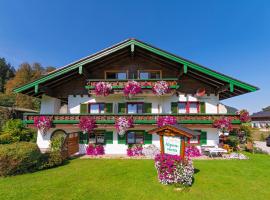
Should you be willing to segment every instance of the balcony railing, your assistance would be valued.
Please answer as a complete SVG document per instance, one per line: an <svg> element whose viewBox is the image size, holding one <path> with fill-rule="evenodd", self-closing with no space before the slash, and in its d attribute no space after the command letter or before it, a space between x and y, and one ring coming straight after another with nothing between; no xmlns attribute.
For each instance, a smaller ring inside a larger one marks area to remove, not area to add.
<svg viewBox="0 0 270 200"><path fill-rule="evenodd" d="M119 117L132 117L135 124L156 124L156 121L159 116L175 116L179 124L212 124L214 120L224 116L232 120L232 124L240 124L240 116L235 114L90 114L46 114L41 116L47 116L50 117L54 124L78 124L81 117L86 116L90 116L94 118L97 124L114 124L116 119ZM36 114L24 114L24 120L26 124L33 124L34 116L40 116L42 115Z"/></svg>
<svg viewBox="0 0 270 200"><path fill-rule="evenodd" d="M163 79L149 79L145 80L141 79L132 79L132 80L139 82L143 90L144 89L151 89L157 81L162 81L160 80L166 81L169 85L171 89L175 89L179 88L179 85L177 81L177 78L165 78ZM88 79L85 87L90 90L94 89L96 84L101 81L108 82L112 85L112 88L116 90L120 90L124 88L127 82L131 80L124 80L108 79L104 80L100 79Z"/></svg>

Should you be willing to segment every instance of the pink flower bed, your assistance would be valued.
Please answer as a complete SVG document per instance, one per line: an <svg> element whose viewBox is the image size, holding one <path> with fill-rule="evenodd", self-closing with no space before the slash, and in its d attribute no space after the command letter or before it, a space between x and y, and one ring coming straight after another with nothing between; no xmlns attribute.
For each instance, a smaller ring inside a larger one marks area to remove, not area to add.
<svg viewBox="0 0 270 200"><path fill-rule="evenodd" d="M43 116L38 116L34 117L34 126L38 128L41 132L43 134L44 134L50 129L52 125L52 121L49 117Z"/></svg>
<svg viewBox="0 0 270 200"><path fill-rule="evenodd" d="M96 126L96 122L94 118L86 116L83 117L82 118L81 116L80 121L78 125L79 127L83 132L84 134L87 133L89 133L93 131L93 130Z"/></svg>
<svg viewBox="0 0 270 200"><path fill-rule="evenodd" d="M172 116L160 116L159 118L158 116L157 123L158 127L161 127L165 125L173 125L177 124L177 120L176 117Z"/></svg>
<svg viewBox="0 0 270 200"><path fill-rule="evenodd" d="M89 144L87 148L86 149L86 154L89 155L93 156L100 155L104 155L105 153L105 151L103 145L99 145Z"/></svg>
<svg viewBox="0 0 270 200"><path fill-rule="evenodd" d="M135 156L143 156L143 149L142 145L138 145L136 144L131 147L128 147L127 151L127 155L130 157Z"/></svg>
<svg viewBox="0 0 270 200"><path fill-rule="evenodd" d="M197 157L202 156L202 155L199 150L196 146L187 146L185 149L185 155L188 157Z"/></svg>
<svg viewBox="0 0 270 200"><path fill-rule="evenodd" d="M112 85L110 83L102 82L98 82L95 86L95 94L98 96L107 96L111 93L112 89Z"/></svg>
<svg viewBox="0 0 270 200"><path fill-rule="evenodd" d="M125 96L131 97L137 94L142 92L142 91L141 87L139 83L135 81L128 81L123 91Z"/></svg>

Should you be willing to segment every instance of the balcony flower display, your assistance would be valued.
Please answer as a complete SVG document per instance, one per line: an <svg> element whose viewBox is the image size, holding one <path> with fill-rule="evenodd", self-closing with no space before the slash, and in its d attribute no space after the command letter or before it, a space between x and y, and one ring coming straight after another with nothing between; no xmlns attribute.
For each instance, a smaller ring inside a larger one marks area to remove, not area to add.
<svg viewBox="0 0 270 200"><path fill-rule="evenodd" d="M249 112L247 110L243 109L243 110L236 112L236 114L240 115L240 121L243 123L249 122L251 119L249 115Z"/></svg>
<svg viewBox="0 0 270 200"><path fill-rule="evenodd" d="M34 126L38 128L38 129L42 134L46 134L46 132L50 129L52 125L52 121L49 117L43 116L37 116L35 117L34 118Z"/></svg>
<svg viewBox="0 0 270 200"><path fill-rule="evenodd" d="M225 133L226 132L230 132L232 130L232 126L231 119L227 117L222 117L218 119L216 119L213 123L213 127L218 128L221 132Z"/></svg>
<svg viewBox="0 0 270 200"><path fill-rule="evenodd" d="M157 169L159 182L163 184L181 184L184 186L189 186L192 184L192 180L194 172L194 168L191 160L187 160L189 161L184 163L180 156L175 155L159 154L155 156L155 165L156 169Z"/></svg>
<svg viewBox="0 0 270 200"><path fill-rule="evenodd" d="M199 150L196 146L187 146L185 149L185 155L188 157L197 157L202 156L202 155Z"/></svg>
<svg viewBox="0 0 270 200"><path fill-rule="evenodd" d="M159 118L158 116L157 123L158 127L161 127L167 125L173 125L177 124L177 120L176 117L172 116L160 116Z"/></svg>
<svg viewBox="0 0 270 200"><path fill-rule="evenodd" d="M142 145L136 144L130 147L129 146L127 150L127 154L129 157L138 156L143 156L143 149Z"/></svg>
<svg viewBox="0 0 270 200"><path fill-rule="evenodd" d="M112 89L112 85L110 83L102 82L98 82L95 86L95 94L98 96L107 96L111 93Z"/></svg>
<svg viewBox="0 0 270 200"><path fill-rule="evenodd" d="M142 92L142 90L140 84L136 81L128 81L124 88L123 93L124 91L124 95L129 97L130 98L135 95Z"/></svg>
<svg viewBox="0 0 270 200"><path fill-rule="evenodd" d="M120 117L116 120L115 127L119 135L122 136L124 135L127 129L132 127L133 125L133 120L132 118Z"/></svg>
<svg viewBox="0 0 270 200"><path fill-rule="evenodd" d="M152 89L153 93L159 96L161 96L170 92L169 84L165 81L157 81L154 85Z"/></svg>
<svg viewBox="0 0 270 200"><path fill-rule="evenodd" d="M89 155L93 156L100 155L104 155L105 153L105 151L103 145L99 145L89 144L87 148L86 149L86 154Z"/></svg>
<svg viewBox="0 0 270 200"><path fill-rule="evenodd" d="M96 122L94 118L86 116L83 117L82 118L81 116L80 121L78 125L81 130L84 134L92 132L93 130L96 126Z"/></svg>

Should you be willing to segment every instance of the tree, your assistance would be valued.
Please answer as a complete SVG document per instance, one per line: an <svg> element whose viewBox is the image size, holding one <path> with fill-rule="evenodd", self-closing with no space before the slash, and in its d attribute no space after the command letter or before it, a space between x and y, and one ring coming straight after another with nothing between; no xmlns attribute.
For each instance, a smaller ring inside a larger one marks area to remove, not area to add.
<svg viewBox="0 0 270 200"><path fill-rule="evenodd" d="M15 69L8 63L6 62L5 58L0 58L0 93L4 93L4 88L5 90L4 86L9 79L13 78L15 73Z"/></svg>
<svg viewBox="0 0 270 200"><path fill-rule="evenodd" d="M34 63L31 65L28 63L22 63L19 67L13 79L12 79L8 81L7 82L5 86L6 90L6 94L12 94L13 89L20 86L37 79L44 75L49 71L55 69L55 68L50 67L46 68L42 67L42 65L38 63ZM27 108L32 109L39 109L40 101L39 99L35 98L22 94L16 94L15 101L15 105L19 107Z"/></svg>

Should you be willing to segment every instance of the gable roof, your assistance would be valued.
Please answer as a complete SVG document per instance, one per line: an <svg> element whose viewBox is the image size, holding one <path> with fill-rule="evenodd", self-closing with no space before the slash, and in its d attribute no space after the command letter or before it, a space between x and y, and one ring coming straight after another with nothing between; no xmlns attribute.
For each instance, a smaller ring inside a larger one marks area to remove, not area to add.
<svg viewBox="0 0 270 200"><path fill-rule="evenodd" d="M238 80L223 74L215 71L186 59L175 55L155 47L140 41L132 38L133 39L128 39L96 53L81 59L65 66L57 69L46 75L34 81L14 89L13 91L16 93L26 93L26 91L32 90L37 93L39 85L49 81L64 74L68 73L77 69L79 74L82 74L83 66L84 65L92 62L118 51L122 49L130 46L132 52L136 47L142 48L159 56L161 56L182 65L186 74L189 69L194 70L207 76L209 76L221 81L228 83L230 92L233 92L235 87L242 89L241 93L235 95L231 95L227 98L241 94L258 90L259 88L255 86L249 84Z"/></svg>
<svg viewBox="0 0 270 200"><path fill-rule="evenodd" d="M199 135L200 133L191 129L185 127L180 125L163 125L165 126L155 128L153 129L148 131L149 134L157 134L164 133L164 131L170 131L172 133L176 135L184 136L190 138L194 137L192 136L195 135Z"/></svg>

